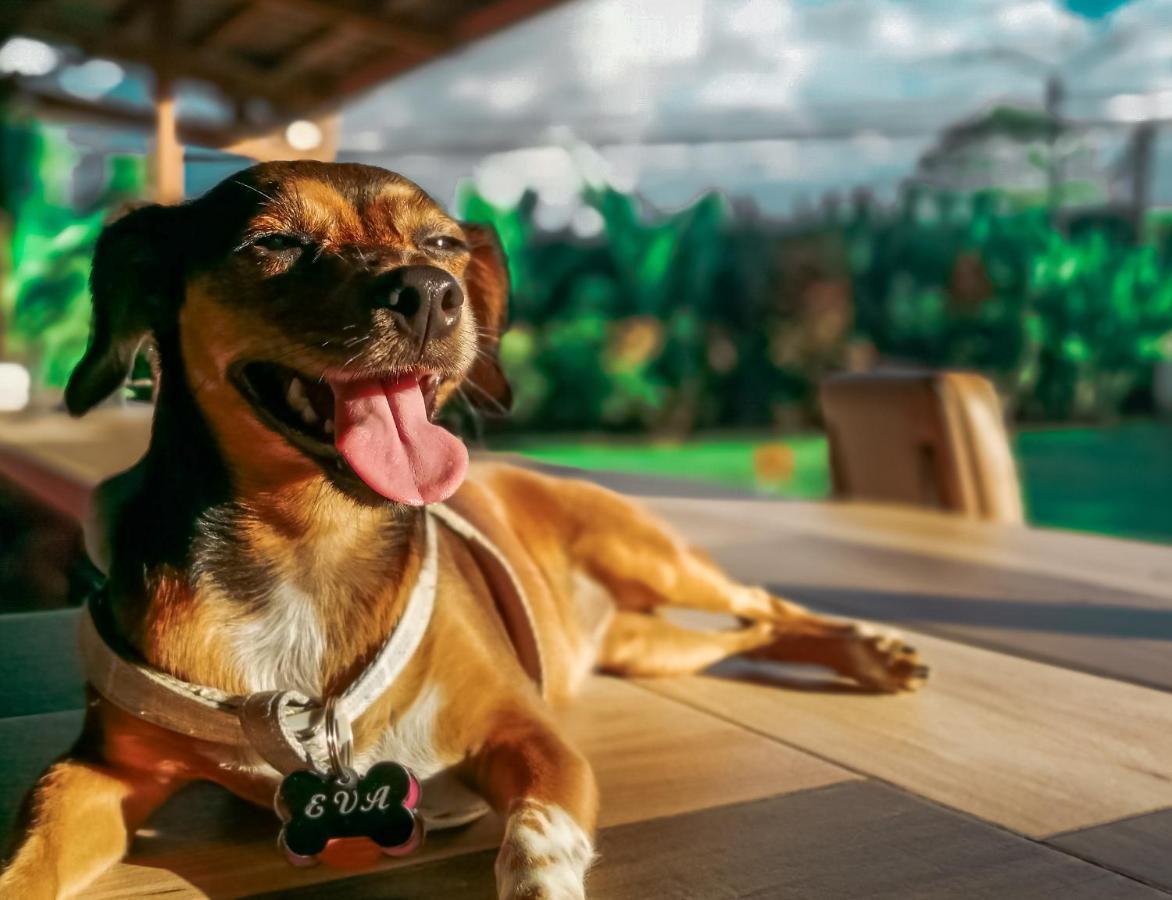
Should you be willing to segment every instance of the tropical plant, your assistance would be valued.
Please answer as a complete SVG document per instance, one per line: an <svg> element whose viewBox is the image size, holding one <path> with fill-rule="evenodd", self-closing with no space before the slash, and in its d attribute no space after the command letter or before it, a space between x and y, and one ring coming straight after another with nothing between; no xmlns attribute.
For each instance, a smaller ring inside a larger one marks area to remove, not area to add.
<svg viewBox="0 0 1172 900"><path fill-rule="evenodd" d="M61 135L33 121L9 118L0 123L3 165L0 171L7 235L0 299L0 320L4 326L3 354L29 364L39 386L60 387L84 351L89 329L90 303L87 283L92 250L110 208L142 194L145 181L142 160L131 157L111 157L105 182L94 203L82 210L68 200L67 189L77 162L76 153Z"/></svg>

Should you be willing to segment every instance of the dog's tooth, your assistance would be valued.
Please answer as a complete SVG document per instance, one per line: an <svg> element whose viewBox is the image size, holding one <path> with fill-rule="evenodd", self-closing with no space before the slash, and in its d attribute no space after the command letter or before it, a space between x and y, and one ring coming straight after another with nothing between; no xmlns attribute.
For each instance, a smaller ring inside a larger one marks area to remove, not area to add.
<svg viewBox="0 0 1172 900"><path fill-rule="evenodd" d="M319 421L319 417L307 400L298 410L301 416L306 423L310 425L314 425Z"/></svg>
<svg viewBox="0 0 1172 900"><path fill-rule="evenodd" d="M305 392L304 386L299 378L293 377L290 381L287 391L286 398L289 405L296 410L301 410L303 406L307 404L307 396Z"/></svg>
<svg viewBox="0 0 1172 900"><path fill-rule="evenodd" d="M334 434L334 423L333 419L327 418L324 423L323 429L326 434Z"/></svg>

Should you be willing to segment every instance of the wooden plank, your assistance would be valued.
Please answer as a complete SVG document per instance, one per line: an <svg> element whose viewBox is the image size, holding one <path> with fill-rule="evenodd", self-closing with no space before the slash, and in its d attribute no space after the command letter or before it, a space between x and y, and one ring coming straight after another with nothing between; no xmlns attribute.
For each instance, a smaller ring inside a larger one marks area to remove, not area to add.
<svg viewBox="0 0 1172 900"><path fill-rule="evenodd" d="M84 704L83 680L77 654L77 611L72 609L27 613L14 613L3 615L3 638L0 656L0 719L81 708Z"/></svg>
<svg viewBox="0 0 1172 900"><path fill-rule="evenodd" d="M839 768L616 679L593 678L584 695L559 714L569 734L593 763L602 791L602 825L610 826L819 787L855 777ZM129 861L105 875L86 897L108 899L176 892L176 896L237 896L250 891L277 890L335 879L343 873L323 867L306 870L292 869L274 848L275 820L265 811L256 812L223 791L209 788L184 792L152 819L133 847ZM412 862L451 856L493 847L500 841L499 822L492 816L461 832L436 834ZM402 861L385 863L384 869L402 865Z"/></svg>
<svg viewBox="0 0 1172 900"><path fill-rule="evenodd" d="M1167 546L1059 531L982 523L938 512L862 503L796 502L727 499L718 504L678 497L653 497L653 483L641 493L648 505L687 534L694 523L700 523L706 534L723 533L725 543L759 540L768 535L793 532L902 551L1063 578L1071 578L1106 587L1172 599L1172 549Z"/></svg>
<svg viewBox="0 0 1172 900"><path fill-rule="evenodd" d="M1172 804L1172 756L1166 752L1168 734L1172 733L1172 695L921 635L907 635L932 667L932 679L921 692L897 696L872 696L822 683L822 690L781 667L735 659L716 668L713 675L641 682L647 689L710 712L855 771L893 783L931 799L1030 836L1043 837L1147 812Z"/></svg>
<svg viewBox="0 0 1172 900"><path fill-rule="evenodd" d="M19 414L0 415L0 456L16 455L54 474L69 479L81 488L90 489L103 480L132 466L145 453L149 440L153 408L146 404L129 403L124 406L105 407L92 412L79 420L63 415L36 417Z"/></svg>
<svg viewBox="0 0 1172 900"><path fill-rule="evenodd" d="M1092 828L1056 836L1050 839L1049 843L1066 851L1144 882L1172 892L1172 807L1154 812L1113 822Z"/></svg>
<svg viewBox="0 0 1172 900"><path fill-rule="evenodd" d="M936 555L926 555L784 531L767 540L713 546L710 552L719 564L743 582L766 585L776 593L830 612L879 620L1026 657L1164 689L1172 689L1172 599L1124 591L1069 578L979 564Z"/></svg>
<svg viewBox="0 0 1172 900"><path fill-rule="evenodd" d="M1044 530L992 525L934 512L863 504L789 502L764 499L737 499L742 493L700 483L695 485L620 473L590 473L528 462L542 471L585 477L638 497L691 539L712 549L728 544L761 540L764 536L796 533L899 551L1081 581L1119 590L1172 599L1172 549L1140 542ZM80 421L59 415L31 419L26 416L0 415L0 444L21 449L47 467L93 484L132 465L145 449L149 433L150 407L134 405L95 411ZM508 461L526 463L521 457L507 456Z"/></svg>
<svg viewBox="0 0 1172 900"><path fill-rule="evenodd" d="M721 807L602 831L599 858L587 881L591 900L713 900L717 898L786 898L790 900L852 900L856 898L1012 898L1016 900L1154 898L1166 895L1102 868L871 782L857 782L783 797ZM492 850L382 875L357 876L327 885L255 895L253 899L287 897L299 900L343 896L354 899L442 897L457 900L493 897Z"/></svg>

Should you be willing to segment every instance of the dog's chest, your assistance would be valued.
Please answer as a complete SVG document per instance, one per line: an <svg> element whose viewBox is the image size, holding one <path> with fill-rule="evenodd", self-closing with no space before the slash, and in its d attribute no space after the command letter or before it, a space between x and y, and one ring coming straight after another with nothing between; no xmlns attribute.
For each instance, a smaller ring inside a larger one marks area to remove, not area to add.
<svg viewBox="0 0 1172 900"><path fill-rule="evenodd" d="M327 628L315 598L295 581L283 579L275 582L262 602L246 616L225 627L226 642L233 664L249 691L297 690L313 698L320 697L325 656L330 652ZM428 778L456 760L443 758L433 743L443 698L439 683L427 684L406 709L398 710L372 743L358 749L354 763L362 771L379 761L396 761L410 768L420 778ZM271 780L278 774L247 748L227 748L217 760L218 767L243 775Z"/></svg>
<svg viewBox="0 0 1172 900"><path fill-rule="evenodd" d="M310 593L291 580L281 579L274 583L263 602L226 627L227 648L234 665L250 692L294 689L313 697L320 695L324 657L327 649L325 629L318 606Z"/></svg>

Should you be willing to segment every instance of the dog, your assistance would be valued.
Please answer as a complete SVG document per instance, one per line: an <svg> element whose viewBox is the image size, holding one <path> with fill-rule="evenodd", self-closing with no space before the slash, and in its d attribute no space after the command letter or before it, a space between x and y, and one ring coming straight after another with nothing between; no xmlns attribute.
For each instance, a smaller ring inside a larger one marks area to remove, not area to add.
<svg viewBox="0 0 1172 900"><path fill-rule="evenodd" d="M532 630L544 650L540 690L502 627L483 560L458 533L439 530L435 606L420 644L398 676L352 726L355 765L397 760L421 778L452 770L505 818L495 875L499 898L581 898L592 857L598 794L589 764L552 723L548 704L565 702L589 671L641 677L693 673L734 654L820 664L876 692L915 689L927 674L913 650L891 635L820 616L764 590L736 583L632 501L599 487L498 463L469 462L463 444L434 419L458 391L474 403L507 407L510 393L497 356L509 289L506 261L491 229L453 220L417 186L399 175L365 165L299 161L260 164L229 178L198 199L178 206L144 205L108 226L97 243L92 271L93 327L90 343L65 392L68 410L79 416L121 387L145 338L157 348L159 381L150 448L138 466L102 486L97 498L107 532L94 553L108 558L108 617L120 640L152 669L230 694L293 689L324 699L344 691L394 630L423 563L426 507L445 501L492 540L528 596ZM279 773L247 750L190 738L136 716L91 689L82 737L36 784L0 887L4 897L60 897L74 894L123 857L136 830L177 788L209 780L261 805L271 806ZM725 632L685 629L656 614L667 605L734 615L742 626Z"/></svg>

